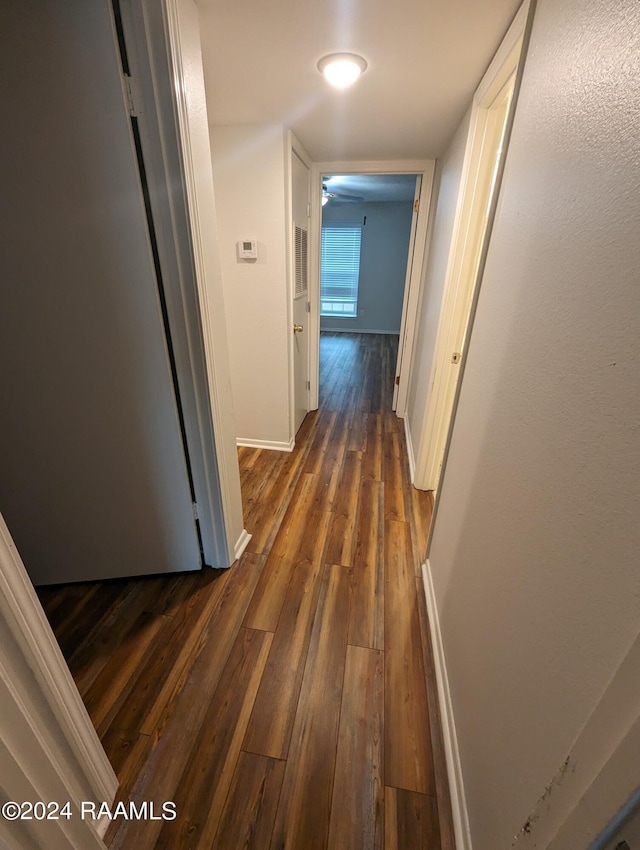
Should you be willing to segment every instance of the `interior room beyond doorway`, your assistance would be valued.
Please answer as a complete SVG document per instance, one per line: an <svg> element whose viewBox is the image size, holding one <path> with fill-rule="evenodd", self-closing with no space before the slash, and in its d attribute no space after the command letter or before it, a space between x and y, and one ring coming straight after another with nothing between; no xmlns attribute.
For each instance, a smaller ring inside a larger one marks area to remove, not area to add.
<svg viewBox="0 0 640 850"><path fill-rule="evenodd" d="M323 177L322 212L320 322L321 331L399 334L401 323L417 175L399 174L352 174Z"/></svg>

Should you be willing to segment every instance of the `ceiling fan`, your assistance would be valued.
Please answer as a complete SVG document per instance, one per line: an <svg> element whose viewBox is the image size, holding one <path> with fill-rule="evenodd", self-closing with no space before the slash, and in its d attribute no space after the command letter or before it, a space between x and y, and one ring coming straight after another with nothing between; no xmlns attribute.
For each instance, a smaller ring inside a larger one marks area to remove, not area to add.
<svg viewBox="0 0 640 850"><path fill-rule="evenodd" d="M350 202L363 202L365 197L348 194L341 192L337 192L329 191L327 183L332 177L325 177L327 182L323 182L322 187L322 204L323 206L331 200Z"/></svg>

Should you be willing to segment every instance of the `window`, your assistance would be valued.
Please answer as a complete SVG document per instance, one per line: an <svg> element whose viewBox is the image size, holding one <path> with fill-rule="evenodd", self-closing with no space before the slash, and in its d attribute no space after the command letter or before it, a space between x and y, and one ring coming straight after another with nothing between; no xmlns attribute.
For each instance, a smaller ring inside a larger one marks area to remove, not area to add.
<svg viewBox="0 0 640 850"><path fill-rule="evenodd" d="M321 306L320 315L326 317L357 317L358 289L361 243L361 224L346 223L333 223L322 227L321 260Z"/></svg>

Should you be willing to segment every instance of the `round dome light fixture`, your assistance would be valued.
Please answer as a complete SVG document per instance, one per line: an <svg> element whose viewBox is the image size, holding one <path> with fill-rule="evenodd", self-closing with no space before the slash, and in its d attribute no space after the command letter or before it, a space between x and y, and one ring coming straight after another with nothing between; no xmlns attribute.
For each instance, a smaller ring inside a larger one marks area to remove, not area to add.
<svg viewBox="0 0 640 850"><path fill-rule="evenodd" d="M365 59L357 54L345 53L335 53L323 57L318 63L318 68L330 84L337 88L346 88L354 83L358 78L367 68L367 63Z"/></svg>

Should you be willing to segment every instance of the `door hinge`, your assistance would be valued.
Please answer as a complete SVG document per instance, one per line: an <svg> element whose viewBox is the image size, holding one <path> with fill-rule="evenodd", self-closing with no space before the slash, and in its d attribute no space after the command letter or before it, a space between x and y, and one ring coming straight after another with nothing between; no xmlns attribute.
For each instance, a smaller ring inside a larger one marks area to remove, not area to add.
<svg viewBox="0 0 640 850"><path fill-rule="evenodd" d="M198 506L196 502L192 502L192 509L194 521L199 519Z"/></svg>
<svg viewBox="0 0 640 850"><path fill-rule="evenodd" d="M414 203L414 208L413 208L416 213L419 211L419 199L416 199Z"/></svg>
<svg viewBox="0 0 640 850"><path fill-rule="evenodd" d="M128 112L131 117L139 117L139 112L136 105L134 94L134 90L131 77L127 74L123 74L123 86Z"/></svg>
<svg viewBox="0 0 640 850"><path fill-rule="evenodd" d="M306 312L309 313L311 312L311 303L308 301L307 300L306 307Z"/></svg>
<svg viewBox="0 0 640 850"><path fill-rule="evenodd" d="M306 389L309 390L311 389L311 385L310 380L307 380L306 383Z"/></svg>
<svg viewBox="0 0 640 850"><path fill-rule="evenodd" d="M398 374L395 379L395 384L398 385L399 385L400 381L400 377Z"/></svg>
<svg viewBox="0 0 640 850"><path fill-rule="evenodd" d="M307 218L310 218L311 216L311 204L309 201L307 204Z"/></svg>

